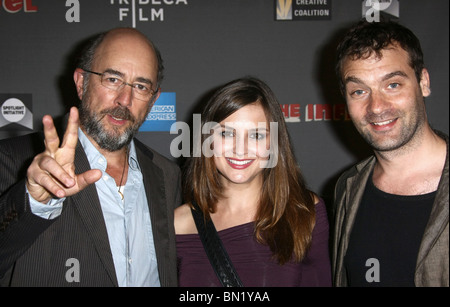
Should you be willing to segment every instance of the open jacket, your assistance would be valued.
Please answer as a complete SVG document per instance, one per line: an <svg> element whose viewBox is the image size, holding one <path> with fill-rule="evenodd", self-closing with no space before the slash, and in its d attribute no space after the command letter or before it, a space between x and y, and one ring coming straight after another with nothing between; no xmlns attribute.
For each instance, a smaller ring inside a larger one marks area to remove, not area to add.
<svg viewBox="0 0 450 307"><path fill-rule="evenodd" d="M95 184L90 185L78 194L66 198L61 215L53 220L48 220L35 216L30 210L28 196L25 189L25 181L26 171L33 157L44 150L42 134L34 133L24 136L2 141L0 143L0 286L118 286L109 240ZM179 166L134 139L137 156L142 171L153 231L160 282L162 286L177 286L175 238L173 223L173 211L181 202L181 178ZM75 168L77 173L82 173L90 168L85 152L78 141L75 157ZM71 258L78 260L80 268L80 282L67 282L66 273L71 267Z"/></svg>
<svg viewBox="0 0 450 307"><path fill-rule="evenodd" d="M416 286L449 286L449 160L449 141L448 136L440 132L436 131L447 143L447 155L444 168L430 215L421 243L416 264L414 281ZM332 269L334 285L339 287L348 286L346 272L344 265L344 259L347 249L351 232L360 203L364 193L367 182L376 162L376 158L372 156L354 166L342 174L337 183L335 189L333 214L334 218L334 229L332 237Z"/></svg>

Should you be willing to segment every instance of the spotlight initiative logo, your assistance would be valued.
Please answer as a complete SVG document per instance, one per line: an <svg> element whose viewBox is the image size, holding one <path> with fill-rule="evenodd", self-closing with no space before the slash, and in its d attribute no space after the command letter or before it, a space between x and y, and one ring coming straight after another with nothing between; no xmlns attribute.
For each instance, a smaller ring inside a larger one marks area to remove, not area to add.
<svg viewBox="0 0 450 307"><path fill-rule="evenodd" d="M25 130L32 130L33 128L32 100L31 94L0 94L0 130L6 131L14 130L18 131Z"/></svg>

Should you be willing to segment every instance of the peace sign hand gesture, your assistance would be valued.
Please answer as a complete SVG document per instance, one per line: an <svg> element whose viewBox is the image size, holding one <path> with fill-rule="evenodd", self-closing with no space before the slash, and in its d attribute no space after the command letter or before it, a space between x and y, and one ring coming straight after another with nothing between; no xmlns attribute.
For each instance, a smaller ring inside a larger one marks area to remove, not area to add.
<svg viewBox="0 0 450 307"><path fill-rule="evenodd" d="M27 172L26 186L31 196L37 201L45 204L53 197L61 198L73 195L79 192L89 185L95 182L101 178L102 172L97 169L89 170L84 173L76 175L74 162L75 156L75 150L78 140L78 135L79 117L77 108L71 107L67 128L65 132L61 146L59 138L51 116L47 115L43 117L43 120L46 150L35 157Z"/></svg>

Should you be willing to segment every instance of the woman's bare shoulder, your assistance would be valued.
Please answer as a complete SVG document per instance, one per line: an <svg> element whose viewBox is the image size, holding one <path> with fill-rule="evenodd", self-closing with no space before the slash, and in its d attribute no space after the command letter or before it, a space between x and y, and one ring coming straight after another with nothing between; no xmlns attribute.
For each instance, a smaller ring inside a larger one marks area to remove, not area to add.
<svg viewBox="0 0 450 307"><path fill-rule="evenodd" d="M316 194L312 192L311 193L311 194L313 198L314 204L317 205L323 200Z"/></svg>
<svg viewBox="0 0 450 307"><path fill-rule="evenodd" d="M174 210L174 220L175 232L177 235L186 234L194 234L198 233L191 212L191 208L189 204L184 204Z"/></svg>

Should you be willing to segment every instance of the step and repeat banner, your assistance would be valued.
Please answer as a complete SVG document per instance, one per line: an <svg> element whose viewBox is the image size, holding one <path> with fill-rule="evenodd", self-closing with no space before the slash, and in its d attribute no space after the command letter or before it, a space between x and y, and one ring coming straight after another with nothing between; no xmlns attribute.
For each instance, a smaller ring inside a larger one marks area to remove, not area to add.
<svg viewBox="0 0 450 307"><path fill-rule="evenodd" d="M432 94L426 101L430 121L433 127L449 134L449 0L187 0L0 0L0 139L41 130L43 114L51 114L57 121L64 117L69 107L78 104L73 79L74 61L82 45L95 34L116 27L134 27L150 37L161 50L166 69L161 95L139 132L138 138L172 160L181 160L169 150L178 133L171 130L172 124L178 122L191 123L211 91L233 79L250 75L262 79L273 89L279 100L286 119L299 163L310 187L324 198L331 199L336 178L347 167L370 154L370 150L355 131L350 121L334 75L334 53L337 42L346 28L363 17L375 22L382 15L398 21L413 30L422 42L426 65L431 74Z"/></svg>

